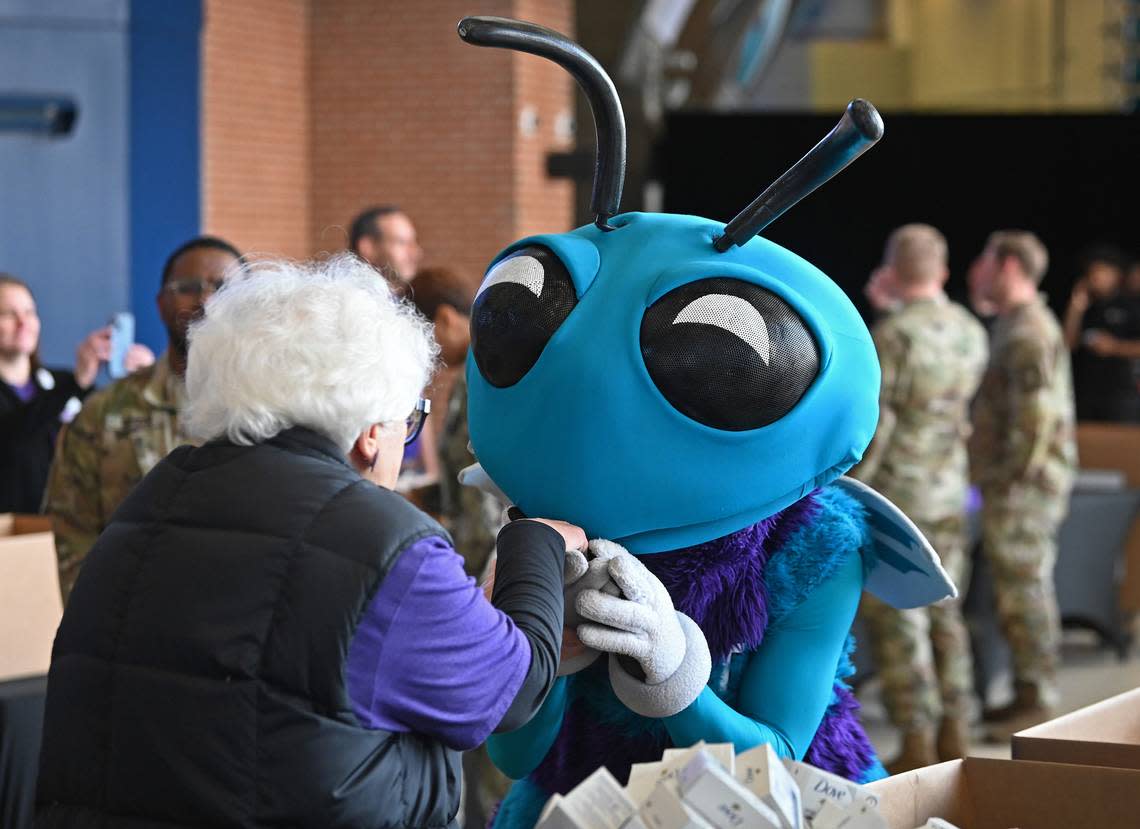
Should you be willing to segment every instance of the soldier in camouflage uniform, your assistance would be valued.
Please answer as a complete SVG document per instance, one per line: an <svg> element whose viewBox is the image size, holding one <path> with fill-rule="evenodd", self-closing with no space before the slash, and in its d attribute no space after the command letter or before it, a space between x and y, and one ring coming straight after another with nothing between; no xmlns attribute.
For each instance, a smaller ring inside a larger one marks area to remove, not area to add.
<svg viewBox="0 0 1140 829"><path fill-rule="evenodd" d="M230 243L212 237L199 237L184 244L169 257L163 271L162 287L157 298L159 311L168 333L168 349L153 366L114 383L88 398L78 416L60 434L45 496L44 510L52 519L59 564L60 585L65 603L84 559L111 516L139 480L169 452L190 439L180 431L179 416L184 403L188 324L201 312L204 301L221 285L225 271L239 260L240 254Z"/></svg>
<svg viewBox="0 0 1140 829"><path fill-rule="evenodd" d="M862 462L851 472L895 502L925 533L957 585L964 589L968 571L965 543L965 506L969 482L966 443L969 432L969 407L985 369L987 356L986 332L968 310L948 300L942 289L948 275L946 242L941 233L927 225L912 224L899 228L888 238L883 265L873 276L869 296L893 299L895 309L872 329L882 370L879 426ZM972 666L969 637L957 599L926 608L897 610L867 594L861 606L891 722L903 732L902 753L887 766L894 773L966 755L972 701Z"/></svg>
<svg viewBox="0 0 1140 829"><path fill-rule="evenodd" d="M988 299L998 313L991 335L991 358L976 401L971 456L974 476L983 494L983 547L993 575L999 619L1012 652L1015 698L1010 705L985 712L989 738L1003 742L1011 733L1051 717L1056 703L1055 677L1059 662L1060 622L1053 580L1057 529L1066 512L1076 461L1074 402L1069 359L1059 323L1037 291L1048 264L1047 251L1036 237L1027 232L1007 231L992 234L984 250L970 269L972 291Z"/></svg>

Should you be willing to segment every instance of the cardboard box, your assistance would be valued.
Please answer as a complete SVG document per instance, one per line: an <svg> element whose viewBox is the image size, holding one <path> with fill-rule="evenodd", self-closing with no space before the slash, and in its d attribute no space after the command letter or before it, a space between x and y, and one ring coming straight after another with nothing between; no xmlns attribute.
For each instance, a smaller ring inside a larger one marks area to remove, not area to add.
<svg viewBox="0 0 1140 829"><path fill-rule="evenodd" d="M1077 428L1078 457L1081 469L1114 469L1124 472L1129 487L1140 488L1140 426L1128 424L1081 422ZM1140 612L1140 515L1136 515L1125 545L1125 570L1120 590L1120 605L1125 612Z"/></svg>
<svg viewBox="0 0 1140 829"><path fill-rule="evenodd" d="M46 674L49 667L53 641L62 616L62 603L59 585L56 553L49 519L43 516L2 514L0 518L0 682L22 677Z"/></svg>
<svg viewBox="0 0 1140 829"><path fill-rule="evenodd" d="M821 805L812 822L811 829L887 829L887 824L885 819L880 813L877 807L866 802L860 806L847 808L837 805L835 801L828 800Z"/></svg>
<svg viewBox="0 0 1140 829"><path fill-rule="evenodd" d="M1012 752L1014 759L1140 770L1140 687L1012 735Z"/></svg>
<svg viewBox="0 0 1140 829"><path fill-rule="evenodd" d="M1067 829L1135 826L1140 812L1140 771L1073 765L972 757L919 769L870 784L866 787L879 796L881 812L891 829L915 829L932 817L940 817L963 829Z"/></svg>

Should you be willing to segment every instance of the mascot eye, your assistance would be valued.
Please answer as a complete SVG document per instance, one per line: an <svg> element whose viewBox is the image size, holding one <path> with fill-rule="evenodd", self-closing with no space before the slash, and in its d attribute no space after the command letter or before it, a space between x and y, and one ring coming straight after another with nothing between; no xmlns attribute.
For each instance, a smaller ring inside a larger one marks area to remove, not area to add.
<svg viewBox="0 0 1140 829"><path fill-rule="evenodd" d="M551 337L577 304L575 288L566 267L550 249L540 246L527 246L516 251L495 265L485 277L473 304L471 322L472 350L479 372L493 386L502 388L514 385L533 367Z"/></svg>
<svg viewBox="0 0 1140 829"><path fill-rule="evenodd" d="M701 423L721 430L740 431L762 427L782 418L795 406L819 373L819 348L800 316L781 297L756 285L731 278L711 278L683 285L667 293L646 310L640 329L641 352L650 376L664 397L680 412Z"/></svg>

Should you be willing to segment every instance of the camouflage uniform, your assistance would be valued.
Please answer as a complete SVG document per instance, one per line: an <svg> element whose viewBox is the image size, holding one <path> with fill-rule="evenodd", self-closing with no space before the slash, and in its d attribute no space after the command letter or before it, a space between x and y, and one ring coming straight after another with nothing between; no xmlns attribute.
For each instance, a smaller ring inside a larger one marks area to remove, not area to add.
<svg viewBox="0 0 1140 829"><path fill-rule="evenodd" d="M1059 656L1060 622L1053 580L1057 529L1066 512L1076 461L1074 402L1069 357L1058 322L1041 296L998 318L991 336L992 357L976 401L971 455L974 472L983 494L983 547L993 574L999 617L1012 652L1015 682L1036 688L1042 700L1055 700L1054 680Z"/></svg>
<svg viewBox="0 0 1140 829"><path fill-rule="evenodd" d="M501 523L502 508L493 497L477 489L459 485L457 478L458 472L476 461L470 450L467 420L467 388L465 379L461 374L451 392L439 448L441 464L440 476L441 522L450 530L455 548L464 559L465 569L469 575L481 580L485 577L494 557L495 541ZM470 827L484 827L509 788L511 781L491 763L485 745L464 754L464 825Z"/></svg>
<svg viewBox="0 0 1140 829"><path fill-rule="evenodd" d="M926 535L954 580L963 590L969 569L965 548L965 503L969 480L966 443L969 433L969 406L985 369L987 357L986 331L968 311L942 297L907 304L875 326L873 335L882 369L881 412L876 434L860 465L850 473L884 494L902 509ZM899 611L867 594L860 608L883 685L884 700L893 724L907 731L936 726L940 717L963 719L969 717L972 688L972 665L969 639L958 600L926 608Z"/></svg>
<svg viewBox="0 0 1140 829"><path fill-rule="evenodd" d="M191 441L179 429L179 414L185 402L185 380L171 372L166 353L155 364L114 383L88 398L74 421L61 432L46 491L44 509L52 518L59 563L61 589L65 603L86 555L120 503L143 476L175 447Z"/></svg>

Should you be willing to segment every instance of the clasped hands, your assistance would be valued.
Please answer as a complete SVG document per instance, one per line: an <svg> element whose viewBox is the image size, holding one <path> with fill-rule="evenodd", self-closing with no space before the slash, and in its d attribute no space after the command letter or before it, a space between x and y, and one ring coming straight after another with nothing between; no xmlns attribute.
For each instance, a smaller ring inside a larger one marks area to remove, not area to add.
<svg viewBox="0 0 1140 829"><path fill-rule="evenodd" d="M707 682L711 666L708 648L701 630L684 614L676 611L666 588L638 559L613 541L597 539L590 541L586 554L576 549L567 550L564 565L565 628L559 675L573 674L588 667L603 652L610 653L609 668L611 683L619 699L634 711L648 717L665 717L687 708Z"/></svg>

